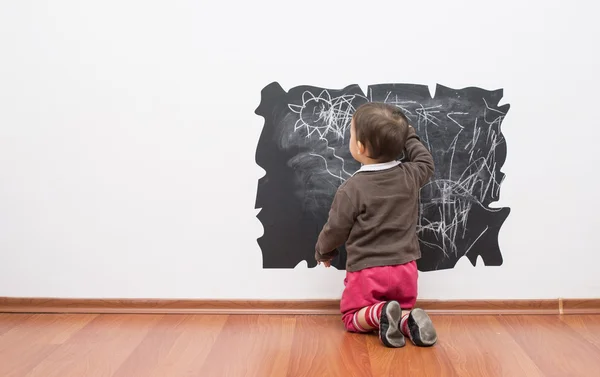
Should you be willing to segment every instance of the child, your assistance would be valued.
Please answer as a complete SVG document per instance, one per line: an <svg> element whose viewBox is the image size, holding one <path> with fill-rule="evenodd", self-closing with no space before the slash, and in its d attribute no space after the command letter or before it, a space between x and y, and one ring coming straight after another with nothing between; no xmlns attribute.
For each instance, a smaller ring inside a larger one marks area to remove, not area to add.
<svg viewBox="0 0 600 377"><path fill-rule="evenodd" d="M347 260L345 286L341 301L342 318L347 331L365 333L379 329L379 336L384 346L396 348L405 346L405 335L417 346L432 346L437 340L437 334L429 317L422 309L413 309L417 295L417 282L418 274L416 262L421 256L416 229L418 214L420 189L433 176L434 166L432 156L420 141L414 129L400 110L393 106L381 103L368 103L359 107L352 118L349 150L352 156L363 165L355 174L340 186L334 198L327 222L319 236L316 248L316 260L328 267L336 254L339 246L346 244ZM403 163L396 161L404 151L408 161Z"/></svg>

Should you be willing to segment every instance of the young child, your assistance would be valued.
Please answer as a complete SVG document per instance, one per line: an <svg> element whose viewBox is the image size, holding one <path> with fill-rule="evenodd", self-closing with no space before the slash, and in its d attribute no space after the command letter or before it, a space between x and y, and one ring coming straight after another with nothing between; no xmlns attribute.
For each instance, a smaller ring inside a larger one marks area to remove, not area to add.
<svg viewBox="0 0 600 377"><path fill-rule="evenodd" d="M345 287L341 301L342 318L347 331L364 333L378 330L380 339L385 346L396 348L405 346L405 335L417 346L431 346L437 342L437 335L429 316L421 309L413 309L416 300L418 272L416 262L421 256L416 229L418 214L420 189L433 176L434 166L432 156L423 145L403 113L396 107L381 103L367 103L357 109L351 122L350 153L362 166L355 174L340 186L334 198L327 222L319 236L316 248L316 260L328 267L336 254L339 246L346 244L347 256ZM409 161L401 163L397 160L404 152Z"/></svg>

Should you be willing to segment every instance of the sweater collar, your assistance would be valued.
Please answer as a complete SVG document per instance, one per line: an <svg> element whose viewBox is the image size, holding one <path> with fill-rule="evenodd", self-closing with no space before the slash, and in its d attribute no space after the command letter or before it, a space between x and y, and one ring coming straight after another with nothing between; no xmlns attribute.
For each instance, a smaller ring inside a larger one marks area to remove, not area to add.
<svg viewBox="0 0 600 377"><path fill-rule="evenodd" d="M362 165L360 169L353 174L354 175L360 172L374 171L378 171L387 170L397 166L402 162L399 161L389 161L389 162L373 164L366 165Z"/></svg>

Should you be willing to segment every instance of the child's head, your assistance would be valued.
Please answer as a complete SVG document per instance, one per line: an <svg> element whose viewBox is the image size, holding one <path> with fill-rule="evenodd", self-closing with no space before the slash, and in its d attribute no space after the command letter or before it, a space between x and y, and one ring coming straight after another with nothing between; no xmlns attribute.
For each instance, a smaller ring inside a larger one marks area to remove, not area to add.
<svg viewBox="0 0 600 377"><path fill-rule="evenodd" d="M354 159L364 164L387 162L395 160L402 154L408 133L409 125L408 119L397 107L383 103L370 102L359 107L353 115L351 126L350 151Z"/></svg>

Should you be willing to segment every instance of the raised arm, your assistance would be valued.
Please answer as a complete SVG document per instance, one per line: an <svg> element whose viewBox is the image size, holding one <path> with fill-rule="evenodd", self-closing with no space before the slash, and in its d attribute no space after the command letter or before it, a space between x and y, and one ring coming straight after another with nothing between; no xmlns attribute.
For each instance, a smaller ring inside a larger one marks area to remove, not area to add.
<svg viewBox="0 0 600 377"><path fill-rule="evenodd" d="M343 245L347 240L357 215L357 213L347 193L340 187L335 196L329 214L328 220L319 235L315 250L315 257L318 262L329 261L335 257L338 252L337 248Z"/></svg>
<svg viewBox="0 0 600 377"><path fill-rule="evenodd" d="M434 163L432 155L428 150L421 142L415 130L411 125L409 128L408 137L405 146L408 161L405 163L408 168L413 174L420 187L424 186L431 178L434 172Z"/></svg>

